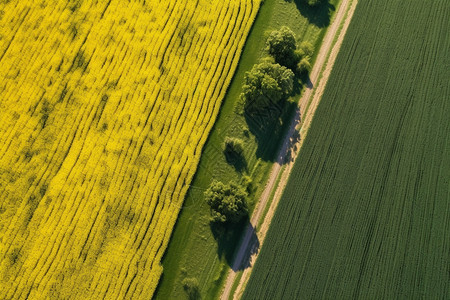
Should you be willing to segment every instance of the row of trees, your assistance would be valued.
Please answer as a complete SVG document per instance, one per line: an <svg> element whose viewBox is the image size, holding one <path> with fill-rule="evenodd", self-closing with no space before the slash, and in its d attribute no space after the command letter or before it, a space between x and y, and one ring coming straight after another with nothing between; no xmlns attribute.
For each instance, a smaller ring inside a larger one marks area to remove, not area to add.
<svg viewBox="0 0 450 300"><path fill-rule="evenodd" d="M293 92L294 81L297 75L298 77L308 73L311 68L310 62L313 52L313 48L311 44L307 42L302 43L298 48L294 33L289 28L284 26L280 30L272 31L269 35L266 44L266 50L270 56L263 59L261 63L254 65L251 71L247 72L245 78L241 98L244 103L247 110L252 112L256 109L262 109L272 104L276 104L283 100L287 99Z"/></svg>
<svg viewBox="0 0 450 300"><path fill-rule="evenodd" d="M293 93L295 78L310 72L310 62L313 51L312 45L304 42L298 48L294 33L287 27L283 27L279 30L273 31L269 34L266 43L266 49L269 56L265 58L258 64L254 65L252 69L246 73L241 96L246 111L250 113L284 101ZM236 224L248 215L247 199L248 195L246 188L233 182L226 184L214 180L205 194L206 201L210 208L212 222L225 224L230 223ZM226 138L224 145L224 153L227 157L242 157L244 149L242 140L234 138Z"/></svg>

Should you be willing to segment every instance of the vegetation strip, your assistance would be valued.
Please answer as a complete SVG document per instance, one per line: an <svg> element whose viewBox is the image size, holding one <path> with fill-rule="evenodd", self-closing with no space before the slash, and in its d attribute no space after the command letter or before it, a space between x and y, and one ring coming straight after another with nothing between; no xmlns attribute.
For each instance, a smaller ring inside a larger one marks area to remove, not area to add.
<svg viewBox="0 0 450 300"><path fill-rule="evenodd" d="M298 118L294 118L291 124L290 129L284 140L283 146L273 167L269 180L263 193L251 218L251 224L257 225L265 209L272 191L276 190L275 198L270 204L269 212L266 216L262 225L258 230L258 234L260 245L262 245L271 220L294 163L311 122L312 118L320 100L327 81L337 56L338 51L341 45L357 4L357 0L343 0L340 5L339 9L333 22L326 34L312 71L310 77L313 86L319 85L314 95L312 93L313 89L311 86L307 88L299 103L300 112L306 109L311 97L314 96L313 101L307 112L301 116L302 122ZM233 267L229 272L221 298L223 300L231 298L230 292L235 280L236 275L235 271L242 262L242 258L248 250L251 239L252 228L248 228L239 248L238 253L233 263ZM235 292L234 297L239 297L243 290L245 281L249 278L252 267L248 267L240 278L239 285ZM294 149L291 153L291 160L286 167L282 175L281 181L276 187L275 184L286 158L289 148ZM300 128L302 134L300 142L295 141L295 136ZM338 30L342 25L344 26L340 33L336 43L332 44ZM255 253L252 259L252 265L256 261L257 255ZM323 70L323 72L320 83L317 81ZM346 13L350 6L350 13Z"/></svg>
<svg viewBox="0 0 450 300"><path fill-rule="evenodd" d="M260 119L236 113L236 104L242 91L246 71L250 71L254 65L260 63L267 54L265 50L268 34L285 26L289 27L295 34L298 46L302 46L303 42L308 42L316 49L320 49L320 44L340 2L336 0L325 1L316 9L312 9L302 1L266 0L262 6L246 45L235 76L226 97L218 119L204 148L199 168L185 202L163 261L164 271L155 299L181 299L189 297L184 282L190 278L189 283L197 282L198 295L202 298L209 299L218 298L242 232L245 226L241 226L234 231L220 237L210 224L210 212L204 193L214 179L226 184L231 181L247 186L250 182L249 207L250 213L254 208L254 204L263 190L285 133L288 129L290 117L295 111L296 103L300 97L302 81L297 79L294 95L280 109L269 111L269 115L259 115ZM224 152L224 144L228 136L243 141L245 164L236 164L227 160L227 156ZM267 125L261 130L261 118L275 121ZM317 55L316 50L312 58Z"/></svg>

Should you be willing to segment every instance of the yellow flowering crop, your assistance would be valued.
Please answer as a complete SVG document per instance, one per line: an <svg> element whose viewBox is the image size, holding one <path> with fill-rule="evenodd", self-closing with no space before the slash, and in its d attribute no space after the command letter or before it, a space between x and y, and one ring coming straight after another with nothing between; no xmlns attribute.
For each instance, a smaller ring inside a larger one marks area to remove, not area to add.
<svg viewBox="0 0 450 300"><path fill-rule="evenodd" d="M0 2L0 299L132 299L151 298L162 271L160 260L166 248L183 200L196 169L202 148L214 122L227 87L236 68L242 47L260 5L260 0L129 0L63 0L13 0Z"/></svg>

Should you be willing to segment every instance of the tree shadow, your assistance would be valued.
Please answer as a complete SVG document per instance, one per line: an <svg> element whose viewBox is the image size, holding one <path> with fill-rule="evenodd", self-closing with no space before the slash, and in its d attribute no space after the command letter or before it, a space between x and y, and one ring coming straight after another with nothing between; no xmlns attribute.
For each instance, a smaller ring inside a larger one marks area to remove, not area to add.
<svg viewBox="0 0 450 300"><path fill-rule="evenodd" d="M259 251L260 243L255 229L250 222L248 217L236 224L224 224L211 222L210 227L214 237L218 245L217 253L220 258L224 257L228 265L235 271L243 270L251 266L251 256ZM240 253L234 253L239 250L241 240L244 242L248 242L248 246L246 250L236 257L236 262L234 256Z"/></svg>
<svg viewBox="0 0 450 300"><path fill-rule="evenodd" d="M304 82L303 77L305 75L301 74L295 74L295 77L293 85L293 89L292 94L294 95L299 95L303 87ZM308 76L307 73L306 76Z"/></svg>
<svg viewBox="0 0 450 300"><path fill-rule="evenodd" d="M224 152L224 153L227 163L233 166L237 172L241 173L248 170L248 165L246 160L244 156L241 154L236 153L232 152Z"/></svg>
<svg viewBox="0 0 450 300"><path fill-rule="evenodd" d="M313 88L313 84L310 78L310 71L306 72L296 73L296 78L298 79L294 84L294 93L296 94L300 93L303 87L306 86L306 88L311 89ZM297 83L298 87L296 85Z"/></svg>
<svg viewBox="0 0 450 300"><path fill-rule="evenodd" d="M293 162L295 158L294 156L298 149L298 142L299 142L301 138L300 134L298 130L295 130L289 142L290 143L286 152L284 156L283 161L282 163L285 164L291 162Z"/></svg>
<svg viewBox="0 0 450 300"><path fill-rule="evenodd" d="M315 25L320 28L326 27L330 24L331 14L335 9L334 5L330 4L328 0L324 0L315 6L311 6L306 3L305 0L294 0L298 10L304 17L308 19L309 22Z"/></svg>
<svg viewBox="0 0 450 300"><path fill-rule="evenodd" d="M283 138L293 112L297 104L293 102L282 101L281 104L275 104L266 106L265 108L254 110L245 109L244 116L250 132L254 135L258 145L255 155L265 161L275 161L279 146Z"/></svg>
<svg viewBox="0 0 450 300"><path fill-rule="evenodd" d="M259 252L260 242L257 236L256 232L256 228L249 222L246 227L245 236L243 236L243 242L247 243L246 249L241 253L236 253L235 262L231 269L236 272L251 267L251 260L253 256Z"/></svg>
<svg viewBox="0 0 450 300"><path fill-rule="evenodd" d="M310 79L309 74L306 74L302 80L303 84L305 84L308 89L310 89L314 88L314 86L311 80Z"/></svg>

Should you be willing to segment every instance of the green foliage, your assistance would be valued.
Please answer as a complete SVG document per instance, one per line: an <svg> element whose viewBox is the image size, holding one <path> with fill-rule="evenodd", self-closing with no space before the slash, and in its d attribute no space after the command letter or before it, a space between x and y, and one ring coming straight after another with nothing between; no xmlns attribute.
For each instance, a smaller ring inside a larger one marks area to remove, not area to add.
<svg viewBox="0 0 450 300"><path fill-rule="evenodd" d="M309 61L309 58L305 57L301 59L297 65L297 72L300 74L302 74L310 72L311 68L311 65Z"/></svg>
<svg viewBox="0 0 450 300"><path fill-rule="evenodd" d="M247 169L247 163L244 154L244 149L242 140L237 138L227 137L225 139L223 148L227 163L233 165L238 172L242 172L243 170Z"/></svg>
<svg viewBox="0 0 450 300"><path fill-rule="evenodd" d="M46 127L49 116L53 109L52 105L49 103L47 99L44 99L40 112L41 116L40 117L40 122L42 129Z"/></svg>
<svg viewBox="0 0 450 300"><path fill-rule="evenodd" d="M266 42L267 46L266 50L273 58L276 63L289 68L300 75L307 73L311 70L310 60L314 52L314 48L311 43L306 41L301 43L299 48L297 48L295 37L294 33L287 27L283 26L280 30L271 32Z"/></svg>
<svg viewBox="0 0 450 300"><path fill-rule="evenodd" d="M301 75L309 73L311 70L311 58L314 52L314 47L308 42L304 42L302 43L301 43L299 48L295 51L297 62L296 67L295 69L297 74Z"/></svg>
<svg viewBox="0 0 450 300"><path fill-rule="evenodd" d="M314 52L314 48L312 44L306 41L301 43L299 48L298 51L299 56L304 57L312 57L312 56Z"/></svg>
<svg viewBox="0 0 450 300"><path fill-rule="evenodd" d="M200 297L199 284L197 278L185 278L182 282L183 288L187 295L189 300L194 300L202 298Z"/></svg>
<svg viewBox="0 0 450 300"><path fill-rule="evenodd" d="M240 174L240 179L235 172L221 172L225 169L229 170L229 163L223 153L223 138L215 138L224 134L241 138L245 144L245 154L248 160L248 169L251 173L253 190L256 196L264 187L263 180L270 172L272 165L269 157L275 156L278 151L278 147L274 141L274 134L261 134L259 140L254 137L255 128L247 124L244 103L240 99L245 72L251 69L255 63L259 63L261 58L267 55L266 47L267 33L274 29L286 25L294 31L300 48L302 40L308 40L315 46L319 44L328 25L318 26L310 21L304 12L296 8L294 4L288 5L282 0L267 0L261 7L239 62L239 67L223 101L223 106L211 134L211 138L206 143L199 167L192 185L197 186L209 186L212 171L215 179L226 183L233 180L244 185L242 178L246 173ZM184 203L190 208L182 210L163 261L164 272L154 300L178 299L185 294L181 282L189 274L195 275L198 270L203 269L202 274L197 276L201 289L202 299L214 299L219 298L222 285L228 270L224 265L222 256L217 255L218 241L209 231L209 209L205 210L203 206L197 203L198 199L202 197L199 190L193 189L187 196ZM234 244L224 244L226 251L232 253L235 249ZM252 200L258 197L249 196L247 203L250 209ZM200 236L204 234L208 237L206 243ZM184 263L179 263L183 257L187 258ZM268 132L275 132L271 126ZM180 271L184 267L186 275ZM208 274L222 274L214 276L208 276ZM324 18L329 19L328 13ZM190 242L186 243L187 238Z"/></svg>
<svg viewBox="0 0 450 300"><path fill-rule="evenodd" d="M248 194L252 194L253 193L255 188L252 177L248 175L244 175L242 178L242 185L245 187Z"/></svg>
<svg viewBox="0 0 450 300"><path fill-rule="evenodd" d="M210 207L211 217L211 222L226 223L237 223L244 217L248 215L247 200L247 193L245 189L233 182L226 184L219 181L213 181L208 189L205 193L205 197L206 201Z"/></svg>
<svg viewBox="0 0 450 300"><path fill-rule="evenodd" d="M266 44L266 49L270 55L274 58L276 62L285 67L292 68L296 63L295 50L297 49L295 36L291 29L283 25L280 30L276 30L272 31L267 39Z"/></svg>
<svg viewBox="0 0 450 300"><path fill-rule="evenodd" d="M48 184L44 184L40 187L39 192L41 197L43 197L47 191L48 189Z"/></svg>
<svg viewBox="0 0 450 300"><path fill-rule="evenodd" d="M260 109L278 103L282 100L287 98L293 92L294 75L292 71L287 68L280 65L265 61L259 64L254 65L251 71L246 73L241 98L244 102L247 109Z"/></svg>

